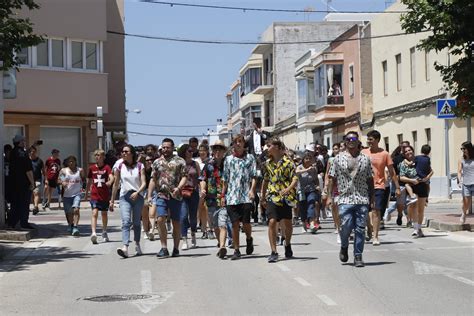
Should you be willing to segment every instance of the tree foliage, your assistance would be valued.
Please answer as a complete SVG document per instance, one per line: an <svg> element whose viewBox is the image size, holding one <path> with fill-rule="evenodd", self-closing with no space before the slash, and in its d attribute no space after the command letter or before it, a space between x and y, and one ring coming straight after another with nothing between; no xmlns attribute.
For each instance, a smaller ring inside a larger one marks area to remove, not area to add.
<svg viewBox="0 0 474 316"><path fill-rule="evenodd" d="M10 68L18 67L18 61L15 56L14 52L21 50L23 48L36 45L43 40L41 36L33 34L33 23L27 18L20 18L18 15L18 11L26 7L30 10L39 9L39 6L32 0L0 0L0 60L2 60L4 64L2 70L6 70Z"/></svg>
<svg viewBox="0 0 474 316"><path fill-rule="evenodd" d="M473 58L474 38L474 0L401 0L407 7L408 13L402 15L401 20L402 29L407 33L412 33L430 30L429 36L421 41L417 48L424 50L437 52L448 48L449 54L458 58L451 58L451 62L448 66L435 62L435 69L440 72L443 79L453 96L457 97L458 105L455 111L458 117L474 116L474 62Z"/></svg>

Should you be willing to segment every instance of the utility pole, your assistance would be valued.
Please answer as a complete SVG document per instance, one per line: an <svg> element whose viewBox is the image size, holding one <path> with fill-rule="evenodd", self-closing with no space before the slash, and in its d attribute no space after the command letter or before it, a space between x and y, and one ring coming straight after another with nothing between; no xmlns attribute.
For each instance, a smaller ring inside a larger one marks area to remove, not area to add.
<svg viewBox="0 0 474 316"><path fill-rule="evenodd" d="M3 66L3 61L0 61L0 141L2 153L2 157L0 160L0 228L5 227L5 219L6 215L5 202L5 193L4 172L3 145L4 147L3 139L5 134L4 129L4 110L3 87L3 71L1 70Z"/></svg>

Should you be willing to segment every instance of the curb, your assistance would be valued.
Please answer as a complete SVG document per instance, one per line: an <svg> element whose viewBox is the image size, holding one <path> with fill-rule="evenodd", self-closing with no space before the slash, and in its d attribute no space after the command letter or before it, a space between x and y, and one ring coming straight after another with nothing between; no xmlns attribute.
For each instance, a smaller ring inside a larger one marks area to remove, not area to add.
<svg viewBox="0 0 474 316"><path fill-rule="evenodd" d="M446 223L437 221L432 219L428 219L427 222L427 226L434 229L444 231L454 232L459 231L471 231L471 224L464 224L458 223L460 224L450 223Z"/></svg>
<svg viewBox="0 0 474 316"><path fill-rule="evenodd" d="M38 233L36 229L35 230L23 231L16 231L0 230L0 240L19 241L24 241L22 242L28 241L34 236Z"/></svg>

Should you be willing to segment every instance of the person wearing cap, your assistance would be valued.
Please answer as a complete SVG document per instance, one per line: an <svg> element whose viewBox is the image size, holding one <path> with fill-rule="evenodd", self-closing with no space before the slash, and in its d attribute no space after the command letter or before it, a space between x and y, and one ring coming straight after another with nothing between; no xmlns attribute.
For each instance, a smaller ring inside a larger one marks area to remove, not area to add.
<svg viewBox="0 0 474 316"><path fill-rule="evenodd" d="M59 173L61 169L61 162L59 158L59 153L60 153L58 149L53 149L51 152L51 156L47 159L44 165L44 174L46 175L45 186L45 194L47 198L43 202L43 208L49 208L52 196L52 192L56 189L58 185L58 181Z"/></svg>
<svg viewBox="0 0 474 316"><path fill-rule="evenodd" d="M10 169L11 183L15 189L12 193L11 206L11 211L8 220L8 225L13 228L20 222L21 228L28 229L33 229L35 228L28 223L29 213L29 206L32 192L35 188L35 184L32 164L28 154L25 150L25 138L20 135L16 135L13 139L14 147L10 155Z"/></svg>
<svg viewBox="0 0 474 316"><path fill-rule="evenodd" d="M219 258L224 259L227 253L225 245L227 229L226 227L229 221L228 213L225 207L225 197L223 193L223 184L222 180L223 172L223 158L227 149L224 143L220 140L216 140L214 144L211 147L213 154L213 158L204 164L200 178L200 196L205 202L207 206L209 218L215 231L216 238L218 239L219 247L217 255Z"/></svg>

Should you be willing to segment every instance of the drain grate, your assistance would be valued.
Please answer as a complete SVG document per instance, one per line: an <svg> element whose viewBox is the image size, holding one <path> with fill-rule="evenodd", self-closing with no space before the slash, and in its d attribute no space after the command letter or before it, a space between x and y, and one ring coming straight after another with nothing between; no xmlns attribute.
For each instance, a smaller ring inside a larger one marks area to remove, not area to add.
<svg viewBox="0 0 474 316"><path fill-rule="evenodd" d="M107 295L95 296L85 297L81 299L84 300L95 302L118 302L129 301L144 300L154 298L156 298L156 295L140 294L119 294L115 295Z"/></svg>

